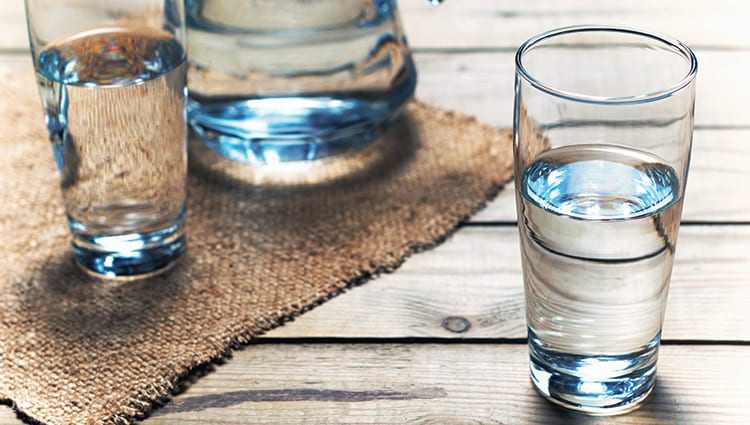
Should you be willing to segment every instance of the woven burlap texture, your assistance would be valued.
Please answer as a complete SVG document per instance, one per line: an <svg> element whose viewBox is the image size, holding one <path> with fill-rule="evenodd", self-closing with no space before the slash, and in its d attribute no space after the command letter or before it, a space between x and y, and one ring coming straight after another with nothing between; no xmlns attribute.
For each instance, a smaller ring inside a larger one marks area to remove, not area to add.
<svg viewBox="0 0 750 425"><path fill-rule="evenodd" d="M378 273L393 270L411 254L439 243L484 202L493 197L512 176L511 132L486 126L467 116L413 101L389 131L365 152L338 165L324 164L280 173L270 170L261 172L219 159L199 143L191 142L188 200L188 251L176 267L162 276L134 282L107 282L85 275L73 263L59 184L31 69L0 72L0 116L3 120L0 147L5 157L0 179L0 398L33 420L50 424L127 423L147 412L155 400L163 400L193 368L220 358L232 349Z"/></svg>

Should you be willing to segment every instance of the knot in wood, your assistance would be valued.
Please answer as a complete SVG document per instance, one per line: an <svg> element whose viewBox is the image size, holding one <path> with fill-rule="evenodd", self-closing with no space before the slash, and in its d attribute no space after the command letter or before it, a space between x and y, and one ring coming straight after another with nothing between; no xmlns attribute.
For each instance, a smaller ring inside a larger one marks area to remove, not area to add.
<svg viewBox="0 0 750 425"><path fill-rule="evenodd" d="M457 316L450 316L445 318L442 322L443 328L450 332L455 333L464 333L469 331L471 327L471 323L465 318Z"/></svg>

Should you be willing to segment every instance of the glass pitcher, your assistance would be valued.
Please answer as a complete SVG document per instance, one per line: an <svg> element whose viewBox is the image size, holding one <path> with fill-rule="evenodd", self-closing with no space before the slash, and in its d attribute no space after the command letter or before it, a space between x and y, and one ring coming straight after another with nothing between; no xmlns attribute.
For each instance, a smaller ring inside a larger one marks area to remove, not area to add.
<svg viewBox="0 0 750 425"><path fill-rule="evenodd" d="M227 158L250 164L275 164L294 161L309 161L357 151L372 141L392 119L397 111L413 94L416 83L416 72L397 12L396 0L186 0L188 30L189 84L189 121L194 131L213 149Z"/></svg>

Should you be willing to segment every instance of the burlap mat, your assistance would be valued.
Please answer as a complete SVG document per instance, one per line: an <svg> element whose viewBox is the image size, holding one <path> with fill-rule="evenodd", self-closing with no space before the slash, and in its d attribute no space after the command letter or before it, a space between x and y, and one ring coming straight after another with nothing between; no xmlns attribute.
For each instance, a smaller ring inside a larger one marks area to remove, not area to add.
<svg viewBox="0 0 750 425"><path fill-rule="evenodd" d="M73 263L59 187L31 69L0 72L1 149L4 158L0 179L0 398L38 422L53 424L127 423L146 412L155 400L162 400L190 370L225 355L229 350L378 273L395 269L408 255L441 242L466 217L495 194L512 175L511 132L482 125L471 118L415 102L381 140L359 156L334 167L316 166L286 175L255 172L223 162L199 144L191 147L191 174L189 180L188 250L182 261L167 274L144 281L114 284L85 276Z"/></svg>

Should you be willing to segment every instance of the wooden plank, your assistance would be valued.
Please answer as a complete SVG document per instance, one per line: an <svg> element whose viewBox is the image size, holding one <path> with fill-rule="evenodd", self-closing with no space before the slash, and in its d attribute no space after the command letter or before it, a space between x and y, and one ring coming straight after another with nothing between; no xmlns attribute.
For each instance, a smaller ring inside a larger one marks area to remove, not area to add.
<svg viewBox="0 0 750 425"><path fill-rule="evenodd" d="M0 33L0 50L23 50L28 49L29 45L25 17L24 0L6 0L0 3Z"/></svg>
<svg viewBox="0 0 750 425"><path fill-rule="evenodd" d="M268 344L248 347L234 353L233 358L197 381L191 380L188 389L141 422L146 425L233 424L480 424L529 425L535 424L632 425L652 425L747 424L747 402L744 392L750 374L746 366L750 346L701 346L667 345L661 349L656 390L640 409L627 415L608 418L586 417L568 413L549 404L533 390L528 378L526 346L521 344L498 345L486 344L413 345L315 344ZM22 424L8 408L0 406L0 425L18 425Z"/></svg>
<svg viewBox="0 0 750 425"><path fill-rule="evenodd" d="M691 45L742 47L750 45L750 33L740 17L749 10L746 4L730 0L715 2L705 0L676 2L656 2L645 0L621 2L604 2L593 0L562 2L551 0L516 2L484 0L471 2L449 1L438 10L426 11L414 2L401 2L407 31L414 46L423 47L495 47L516 46L535 34L554 28L584 23L590 23L634 26L656 30L676 37Z"/></svg>
<svg viewBox="0 0 750 425"><path fill-rule="evenodd" d="M290 345L253 345L235 354L233 359L200 380L144 421L145 425L232 424L501 424L507 425L556 424L602 425L607 424L650 425L747 424L747 403L744 391L750 375L746 366L750 346L663 346L661 352L656 390L640 409L628 415L609 418L591 418L568 413L553 407L533 390L528 378L526 345L464 345Z"/></svg>
<svg viewBox="0 0 750 425"><path fill-rule="evenodd" d="M17 418L12 409L8 406L4 406L0 405L0 425L20 425L24 423Z"/></svg>
<svg viewBox="0 0 750 425"><path fill-rule="evenodd" d="M750 160L750 130L726 130L704 129L695 131L691 164L683 213L683 221L746 222L750 221L750 199L746 196L730 196L730 191L750 187L750 168L747 164ZM493 202L471 219L472 222L516 222L516 215L513 187L511 182Z"/></svg>
<svg viewBox="0 0 750 425"><path fill-rule="evenodd" d="M438 53L421 53L415 55L419 76L417 96L424 100L471 114L483 121L497 126L512 127L514 87L513 77L515 66L513 52L477 52L456 54ZM750 86L745 69L750 69L750 51L698 51L699 69L697 84L695 126L750 126L750 109L743 102L750 94Z"/></svg>
<svg viewBox="0 0 750 425"><path fill-rule="evenodd" d="M527 425L541 424L600 425L682 425L747 424L747 405L744 389L750 376L746 364L750 349L746 346L662 346L656 390L640 409L627 415L608 418L595 418L568 413L549 404L532 389L528 376L526 346L521 344L501 345L481 344L433 345L324 345L272 344L253 346L236 352L231 359L196 382L192 379L186 391L142 421L143 425L236 424L478 424ZM0 405L0 425L22 425L9 408Z"/></svg>
<svg viewBox="0 0 750 425"><path fill-rule="evenodd" d="M750 29L746 24L746 17L750 11L750 5L736 0L722 0L662 1L640 0L621 2L603 2L596 0L579 0L562 2L555 0L529 0L520 2L489 0L474 0L470 1L448 0L440 7L429 7L425 1L403 0L399 4L404 24L411 46L417 48L514 48L531 36L548 29L572 24L593 23L639 26L664 32L695 46L722 46L733 48L750 46ZM0 3L0 49L28 49L23 0L11 0Z"/></svg>
<svg viewBox="0 0 750 425"><path fill-rule="evenodd" d="M709 0L667 1L635 0L624 1L572 0L533 0L521 1L475 0L468 1L448 0L438 8L426 8L418 1L399 1L407 35L412 46L419 48L441 48L516 47L531 36L550 29L570 25L591 23L635 26L650 29L671 35L690 45L703 46L750 47L750 28L745 24L750 7L747 3L734 0L713 1Z"/></svg>
<svg viewBox="0 0 750 425"><path fill-rule="evenodd" d="M346 338L369 337L508 338L525 338L524 298L517 230L513 227L465 227L441 246L411 258L393 274L382 275L375 281L350 290L347 294L333 299L287 324L268 333L266 338L329 337ZM750 302L750 286L746 283L750 271L750 226L683 226L680 234L663 334L665 340L735 340L750 341L750 315L746 307Z"/></svg>

